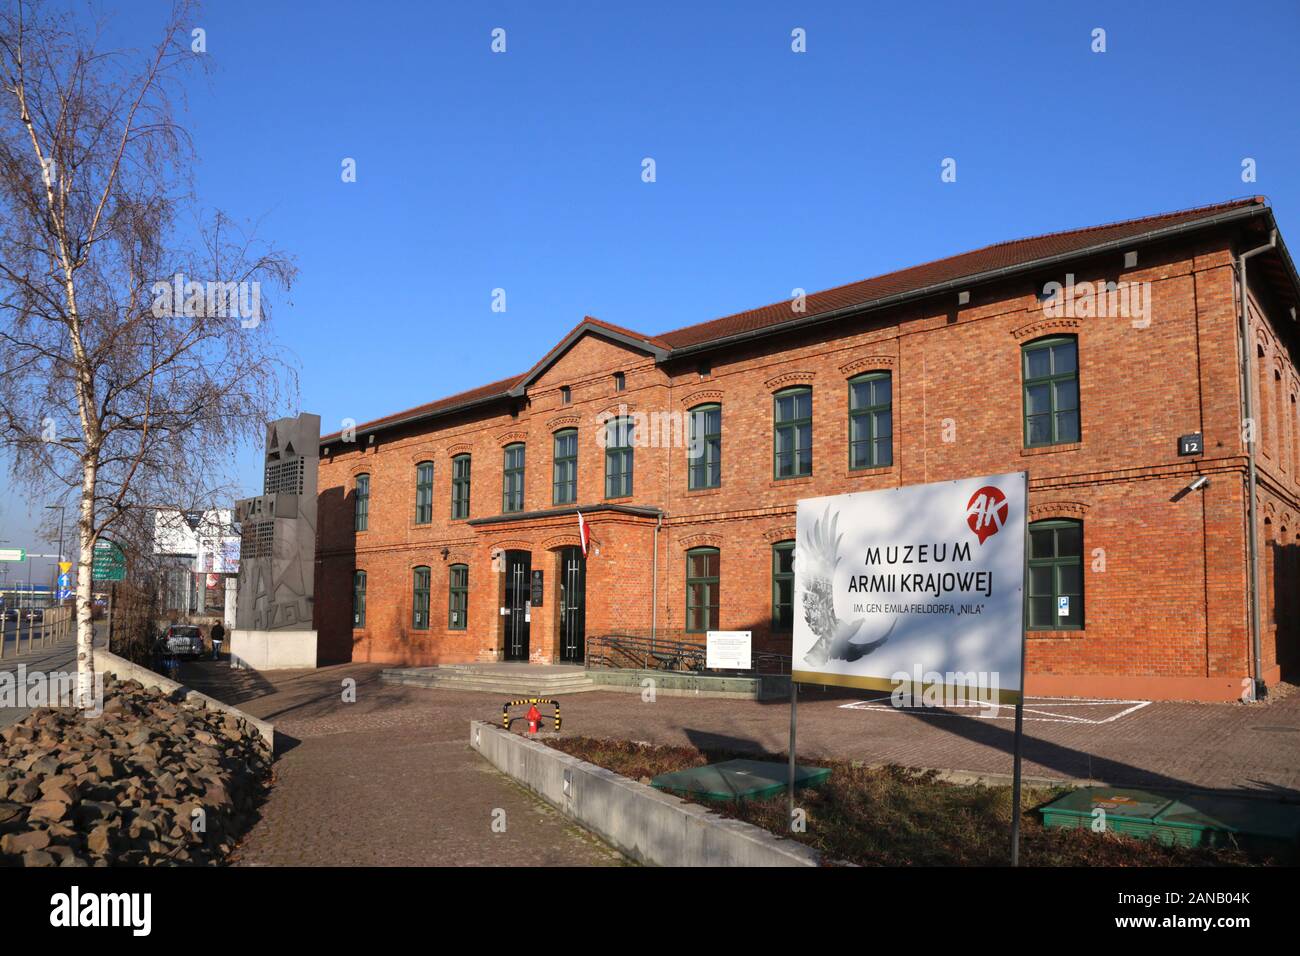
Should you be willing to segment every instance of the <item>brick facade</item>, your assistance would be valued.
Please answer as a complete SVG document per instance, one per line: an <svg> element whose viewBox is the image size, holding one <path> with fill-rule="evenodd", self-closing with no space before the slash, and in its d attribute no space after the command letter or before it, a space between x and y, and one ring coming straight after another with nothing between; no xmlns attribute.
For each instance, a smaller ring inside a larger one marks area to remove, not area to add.
<svg viewBox="0 0 1300 956"><path fill-rule="evenodd" d="M498 660L505 649L503 551L526 551L544 578L545 603L531 614L529 659L545 663L559 655L559 550L579 542L573 509L552 504L552 435L565 427L578 429L577 502L592 529L586 588L587 639L619 629L681 637L685 625L686 552L701 545L720 549L720 629L752 629L757 647L789 653L789 636L772 629L772 545L792 538L798 498L1021 470L1029 471L1031 520L1066 517L1083 521L1084 627L1074 630L1029 632L1026 688L1033 694L1219 699L1237 697L1250 670L1245 474L1247 458L1239 384L1235 252L1259 242L1239 227L1209 227L1142 246L1137 266L1125 268L1120 254L1087 255L1036 274L1012 275L972 285L968 303L944 293L677 358L670 334L636 343L614 328L588 321L508 394L498 388L478 403L402 423L401 416L359 429L355 442L328 435L322 442L316 616L323 659L421 664ZM1251 330L1255 342L1264 676L1270 684L1299 667L1300 431L1295 323L1265 278L1251 274ZM682 447L636 447L632 497L605 499L601 413L682 413L706 401L722 406L722 486L690 492ZM1021 345L1051 334L1078 337L1081 440L1070 445L1024 448ZM849 378L873 370L892 375L893 464L857 472L848 467ZM1150 283L1150 324L1117 317L1050 317L1039 295L1045 281L1063 281L1067 272L1082 280ZM809 477L773 478L773 393L795 384L812 386L813 471ZM526 445L524 515L502 515L502 449L519 441ZM465 630L448 629L448 574L456 563L469 567L469 621ZM473 462L470 518L451 519L451 458L466 452ZM431 568L430 628L412 629L412 572L417 565ZM415 524L416 465L434 462L433 521ZM367 573L366 627L351 628L352 570ZM370 475L369 529L353 531L356 475ZM1178 436L1202 433L1203 454L1179 457ZM658 612L652 615L656 540L658 559ZM1210 486L1179 495L1202 474ZM616 391L614 372L624 373L626 390Z"/></svg>

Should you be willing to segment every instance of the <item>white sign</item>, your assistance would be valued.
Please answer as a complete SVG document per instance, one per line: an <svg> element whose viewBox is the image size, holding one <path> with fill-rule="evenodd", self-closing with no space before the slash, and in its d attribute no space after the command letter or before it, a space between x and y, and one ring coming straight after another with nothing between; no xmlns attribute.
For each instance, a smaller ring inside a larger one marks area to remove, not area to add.
<svg viewBox="0 0 1300 956"><path fill-rule="evenodd" d="M25 560L26 556L25 550L21 549L0 549L0 561L13 562L21 562Z"/></svg>
<svg viewBox="0 0 1300 956"><path fill-rule="evenodd" d="M904 686L918 696L928 688L981 690L1000 703L1018 703L1021 691L1027 475L1022 472L798 501L792 666L795 681L895 691Z"/></svg>
<svg viewBox="0 0 1300 956"><path fill-rule="evenodd" d="M724 669L747 670L751 668L752 631L708 631L706 638L706 669Z"/></svg>

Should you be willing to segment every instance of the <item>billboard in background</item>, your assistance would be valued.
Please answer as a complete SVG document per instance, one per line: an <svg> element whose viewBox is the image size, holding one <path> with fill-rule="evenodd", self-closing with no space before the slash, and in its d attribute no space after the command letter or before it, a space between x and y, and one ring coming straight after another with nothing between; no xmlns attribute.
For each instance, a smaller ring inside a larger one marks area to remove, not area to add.
<svg viewBox="0 0 1300 956"><path fill-rule="evenodd" d="M1019 702L1022 673L1027 473L1013 473L800 500L797 509L792 667L795 681L898 692L901 686L920 696L924 688L985 687L999 703Z"/></svg>

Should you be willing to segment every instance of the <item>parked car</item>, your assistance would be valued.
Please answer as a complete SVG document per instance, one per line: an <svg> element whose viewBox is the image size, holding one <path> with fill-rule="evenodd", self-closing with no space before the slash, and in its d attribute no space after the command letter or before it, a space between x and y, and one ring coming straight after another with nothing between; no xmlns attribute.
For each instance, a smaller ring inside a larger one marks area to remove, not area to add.
<svg viewBox="0 0 1300 956"><path fill-rule="evenodd" d="M44 609L42 608L30 608L25 613L25 620L30 623L39 623L43 621Z"/></svg>
<svg viewBox="0 0 1300 956"><path fill-rule="evenodd" d="M204 640L200 629L193 625L178 625L170 625L160 639L162 646L163 653L176 656L191 656L198 657L204 655Z"/></svg>

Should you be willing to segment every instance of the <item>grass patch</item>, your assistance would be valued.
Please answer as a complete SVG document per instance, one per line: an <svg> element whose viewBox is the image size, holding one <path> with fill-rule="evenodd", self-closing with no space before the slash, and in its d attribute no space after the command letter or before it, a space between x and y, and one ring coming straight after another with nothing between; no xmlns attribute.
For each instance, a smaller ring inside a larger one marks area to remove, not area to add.
<svg viewBox="0 0 1300 956"><path fill-rule="evenodd" d="M739 803L700 801L721 814L748 822L815 847L829 860L874 866L995 866L1008 864L1011 787L954 784L937 779L936 773L895 766L869 767L850 761L801 757L799 763L832 768L831 778L821 787L798 790L795 803L807 812L807 831L799 835L786 833L786 797ZM1278 861L1252 856L1239 849L1170 847L1117 834L1098 834L1087 830L1043 829L1037 808L1066 792L1065 788L1022 788L1021 863L1032 866L1224 866L1269 865ZM623 740L573 737L545 740L546 745L643 783L657 775L738 757L755 758L754 754L676 746L657 746Z"/></svg>

